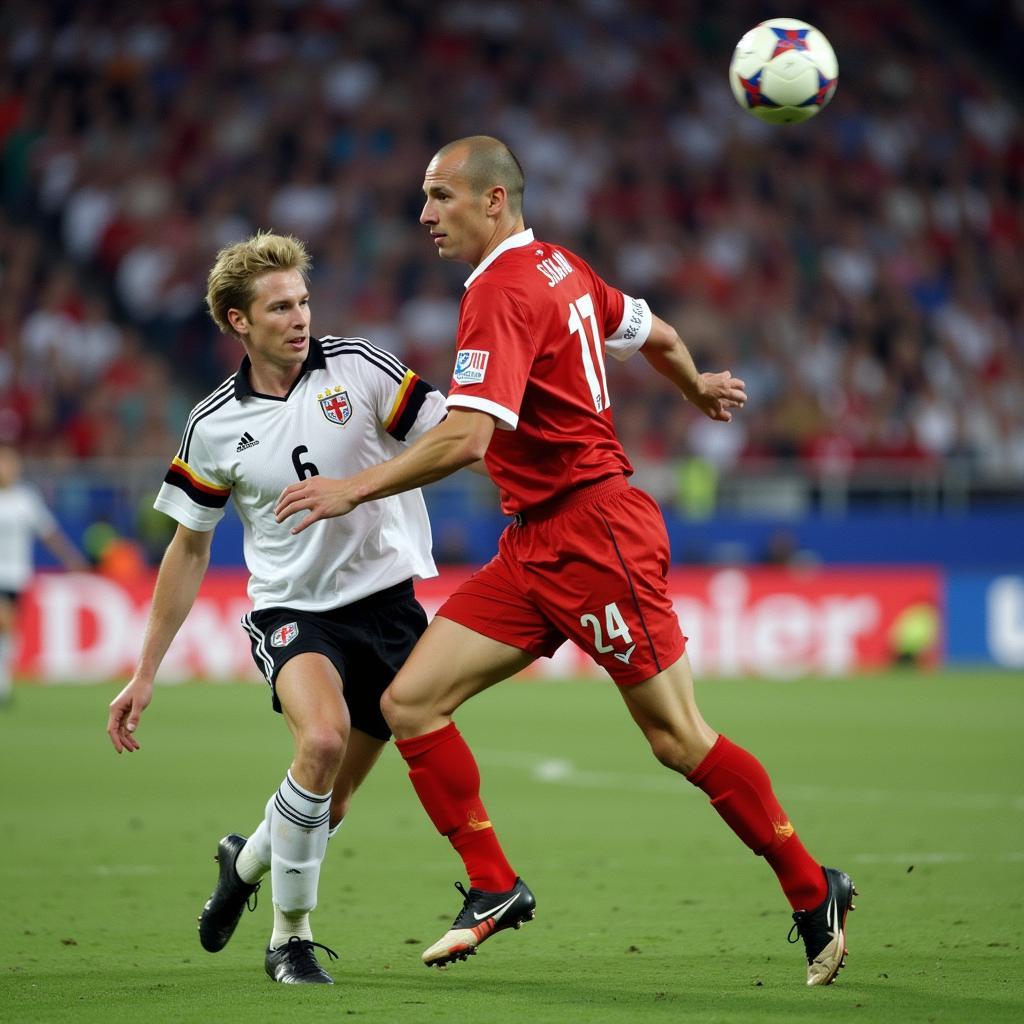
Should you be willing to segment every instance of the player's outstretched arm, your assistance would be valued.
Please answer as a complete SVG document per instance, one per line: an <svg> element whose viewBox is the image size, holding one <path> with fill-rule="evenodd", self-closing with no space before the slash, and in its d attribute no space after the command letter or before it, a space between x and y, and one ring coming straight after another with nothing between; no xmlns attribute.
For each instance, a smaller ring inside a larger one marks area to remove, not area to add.
<svg viewBox="0 0 1024 1024"><path fill-rule="evenodd" d="M42 541L60 562L66 570L74 572L87 572L90 566L88 561L64 532L58 527L41 536Z"/></svg>
<svg viewBox="0 0 1024 1024"><path fill-rule="evenodd" d="M673 327L654 315L652 327L646 342L640 350L652 367L674 384L687 399L711 419L727 422L733 418L729 409L742 407L746 400L745 383L727 371L716 373L699 373L689 351Z"/></svg>
<svg viewBox="0 0 1024 1024"><path fill-rule="evenodd" d="M140 745L134 735L142 713L151 702L154 676L166 652L192 607L209 562L212 531L201 532L179 525L163 557L154 590L141 653L133 677L109 705L107 733L117 753L137 751Z"/></svg>
<svg viewBox="0 0 1024 1024"><path fill-rule="evenodd" d="M275 508L275 519L279 523L302 510L310 514L290 531L296 535L320 519L346 515L362 503L410 490L443 478L483 458L495 428L495 421L489 414L466 409L450 410L446 419L426 432L395 458L367 469L354 476L340 480L316 476L290 485L282 493Z"/></svg>

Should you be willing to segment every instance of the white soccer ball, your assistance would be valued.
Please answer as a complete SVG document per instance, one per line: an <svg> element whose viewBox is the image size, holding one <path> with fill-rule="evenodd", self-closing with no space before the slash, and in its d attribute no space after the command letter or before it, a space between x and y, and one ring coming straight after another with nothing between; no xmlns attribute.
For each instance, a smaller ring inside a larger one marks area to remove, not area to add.
<svg viewBox="0 0 1024 1024"><path fill-rule="evenodd" d="M777 18L762 22L745 34L738 43L730 64L729 79L734 96L742 108L754 116L769 123L791 123L805 121L819 112L830 100L835 91L838 78L838 62L828 39L810 24L796 19Z"/></svg>

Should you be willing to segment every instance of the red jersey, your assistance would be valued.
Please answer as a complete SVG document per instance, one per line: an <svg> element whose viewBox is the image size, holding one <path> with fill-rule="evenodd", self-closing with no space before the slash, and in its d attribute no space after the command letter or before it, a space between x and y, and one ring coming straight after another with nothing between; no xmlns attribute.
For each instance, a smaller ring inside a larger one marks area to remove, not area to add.
<svg viewBox="0 0 1024 1024"><path fill-rule="evenodd" d="M455 368L447 401L449 408L469 408L489 413L499 421L484 461L500 492L503 512L511 514L559 496L573 488L618 474L630 475L633 469L615 433L604 365L605 352L624 360L644 344L653 322L647 304L607 285L582 259L565 249L534 239L531 229L510 237L480 264L468 280L460 310Z"/></svg>

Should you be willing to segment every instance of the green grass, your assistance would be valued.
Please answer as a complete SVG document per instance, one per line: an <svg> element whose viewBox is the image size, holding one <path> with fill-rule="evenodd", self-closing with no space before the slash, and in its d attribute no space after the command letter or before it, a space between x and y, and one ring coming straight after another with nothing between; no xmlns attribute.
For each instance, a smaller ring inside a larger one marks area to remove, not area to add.
<svg viewBox="0 0 1024 1024"><path fill-rule="evenodd" d="M1024 890L1024 679L982 672L884 676L835 682L701 683L700 702L708 721L760 755L803 839L816 856L851 871L862 893L850 922L851 957L838 985L806 990L801 946L787 946L788 908L768 868L740 845L698 792L654 763L609 683L513 683L495 688L463 709L457 720L481 761L485 800L512 861L538 895L538 918L520 932L499 934L472 960L441 973L423 968L418 953L447 926L460 904L452 885L462 866L425 819L394 750L388 750L329 849L314 926L316 937L341 952L332 989L275 986L263 975L262 958L271 920L268 893L222 953L211 957L198 946L194 920L215 879L214 847L223 832L252 830L289 759L290 739L259 686L160 687L140 730L142 752L117 758L104 735L105 705L117 687L20 687L13 705L0 713L0 880L4 897L0 941L0 1021L340 1021L712 1022L725 1021L990 1022L1024 1019L1021 955Z"/></svg>

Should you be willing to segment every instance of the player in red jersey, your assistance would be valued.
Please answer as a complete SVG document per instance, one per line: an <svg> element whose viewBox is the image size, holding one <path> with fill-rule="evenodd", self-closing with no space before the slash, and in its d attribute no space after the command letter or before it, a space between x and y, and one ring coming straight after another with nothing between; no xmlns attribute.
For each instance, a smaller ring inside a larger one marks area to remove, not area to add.
<svg viewBox="0 0 1024 1024"><path fill-rule="evenodd" d="M431 482L481 458L501 492L502 509L515 518L500 539L498 555L448 598L385 694L381 704L424 808L464 861L471 886L452 928L422 954L426 964L442 966L470 955L489 935L532 919L536 900L505 858L483 804L476 761L450 717L466 699L554 651L570 637L606 668L658 760L699 787L742 841L771 865L794 911L795 929L805 942L809 985L830 984L845 960L845 921L855 891L849 876L812 859L774 795L769 777L758 759L709 727L696 705L684 638L666 591L670 552L663 520L654 500L628 483L632 468L615 434L604 368L604 353L623 359L637 350L706 416L726 423L746 399L744 384L728 372L700 373L675 330L652 314L645 303L608 286L583 260L561 247L535 239L522 220L522 169L504 143L478 135L446 145L432 158L424 179L425 204L421 216L441 257L473 266L461 307L448 417L396 458L341 481L317 477L289 486L278 501L277 519L308 511L295 532L325 517L344 515L360 504Z"/></svg>

